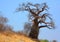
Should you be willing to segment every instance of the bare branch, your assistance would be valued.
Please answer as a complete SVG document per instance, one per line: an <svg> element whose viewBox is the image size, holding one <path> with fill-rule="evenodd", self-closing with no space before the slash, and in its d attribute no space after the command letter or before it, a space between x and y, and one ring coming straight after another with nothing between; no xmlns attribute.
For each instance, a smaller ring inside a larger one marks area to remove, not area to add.
<svg viewBox="0 0 60 42"><path fill-rule="evenodd" d="M47 25L42 25L44 26L39 26L39 28L47 27Z"/></svg>
<svg viewBox="0 0 60 42"><path fill-rule="evenodd" d="M40 19L39 22L40 23L51 24L49 23L44 21L48 18L45 17L48 17L52 22L52 18L48 15L50 14L44 13L43 15L38 18Z"/></svg>
<svg viewBox="0 0 60 42"><path fill-rule="evenodd" d="M53 29L51 28L47 25L42 25L44 26L39 26L39 28L42 28L47 27L49 29Z"/></svg>
<svg viewBox="0 0 60 42"><path fill-rule="evenodd" d="M47 7L46 3L44 3L44 5L42 9L42 10L37 11L37 15L38 14L44 11Z"/></svg>
<svg viewBox="0 0 60 42"><path fill-rule="evenodd" d="M39 16L35 13L37 12L35 12L31 9L29 9L31 14L34 16L32 17L36 17Z"/></svg>
<svg viewBox="0 0 60 42"><path fill-rule="evenodd" d="M53 21L52 20L48 26L53 27L51 28L55 28L55 25Z"/></svg>

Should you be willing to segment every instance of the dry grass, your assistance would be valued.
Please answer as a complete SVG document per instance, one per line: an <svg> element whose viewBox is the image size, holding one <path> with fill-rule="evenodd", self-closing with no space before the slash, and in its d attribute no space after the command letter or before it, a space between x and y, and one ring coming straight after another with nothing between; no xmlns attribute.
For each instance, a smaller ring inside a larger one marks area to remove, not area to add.
<svg viewBox="0 0 60 42"><path fill-rule="evenodd" d="M20 35L15 33L9 32L3 32L5 33L0 33L0 42L37 42L28 37L22 34L20 34Z"/></svg>

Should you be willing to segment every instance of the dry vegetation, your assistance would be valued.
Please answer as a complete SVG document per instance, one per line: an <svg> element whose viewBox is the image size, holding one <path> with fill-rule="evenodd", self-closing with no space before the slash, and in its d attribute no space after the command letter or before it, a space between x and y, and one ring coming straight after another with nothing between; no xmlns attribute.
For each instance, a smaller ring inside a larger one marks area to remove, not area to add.
<svg viewBox="0 0 60 42"><path fill-rule="evenodd" d="M28 37L22 34L19 34L11 32L2 32L4 33L0 33L0 42L37 42Z"/></svg>

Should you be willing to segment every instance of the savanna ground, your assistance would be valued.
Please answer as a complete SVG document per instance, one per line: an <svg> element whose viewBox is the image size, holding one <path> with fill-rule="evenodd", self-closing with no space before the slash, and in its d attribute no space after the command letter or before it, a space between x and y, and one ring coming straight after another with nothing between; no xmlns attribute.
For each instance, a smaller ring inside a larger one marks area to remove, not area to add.
<svg viewBox="0 0 60 42"><path fill-rule="evenodd" d="M2 32L4 33L0 33L0 42L38 42L34 40L33 40L25 35L21 34L19 34L11 32Z"/></svg>

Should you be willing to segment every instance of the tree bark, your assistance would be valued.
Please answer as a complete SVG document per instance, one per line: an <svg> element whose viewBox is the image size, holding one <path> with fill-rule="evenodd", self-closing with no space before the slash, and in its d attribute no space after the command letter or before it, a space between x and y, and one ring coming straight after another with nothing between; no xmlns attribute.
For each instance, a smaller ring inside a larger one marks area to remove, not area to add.
<svg viewBox="0 0 60 42"><path fill-rule="evenodd" d="M34 39L38 39L39 32L38 23L38 19L36 18L33 20L34 22L30 32L29 37L33 38Z"/></svg>

